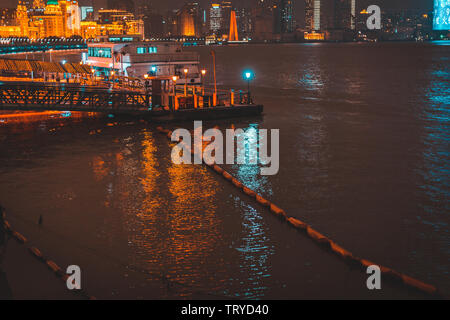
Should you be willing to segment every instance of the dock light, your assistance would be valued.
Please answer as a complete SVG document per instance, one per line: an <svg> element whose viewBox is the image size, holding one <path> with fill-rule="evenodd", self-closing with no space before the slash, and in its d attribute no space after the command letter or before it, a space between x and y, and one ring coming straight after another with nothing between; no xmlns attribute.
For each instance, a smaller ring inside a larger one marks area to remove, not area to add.
<svg viewBox="0 0 450 320"><path fill-rule="evenodd" d="M201 72L201 84L202 94L204 97L204 77L206 74L206 69L202 69Z"/></svg>
<svg viewBox="0 0 450 320"><path fill-rule="evenodd" d="M176 94L176 86L177 76L173 76L172 79L174 83L173 84L173 93L175 97Z"/></svg>
<svg viewBox="0 0 450 320"><path fill-rule="evenodd" d="M66 60L62 60L61 64L62 62L62 65L64 65L68 62Z"/></svg>
<svg viewBox="0 0 450 320"><path fill-rule="evenodd" d="M248 81L252 80L252 79L254 76L253 72L249 70L248 70L244 72L244 79Z"/></svg>
<svg viewBox="0 0 450 320"><path fill-rule="evenodd" d="M149 75L147 74L145 74L144 77L146 79L148 79Z"/></svg>
<svg viewBox="0 0 450 320"><path fill-rule="evenodd" d="M248 85L248 103L251 103L250 84L250 82L254 77L254 73L250 70L246 70L243 75L245 80L247 81Z"/></svg>
<svg viewBox="0 0 450 320"><path fill-rule="evenodd" d="M157 69L156 66L152 66L151 69L152 72L155 73L156 73Z"/></svg>

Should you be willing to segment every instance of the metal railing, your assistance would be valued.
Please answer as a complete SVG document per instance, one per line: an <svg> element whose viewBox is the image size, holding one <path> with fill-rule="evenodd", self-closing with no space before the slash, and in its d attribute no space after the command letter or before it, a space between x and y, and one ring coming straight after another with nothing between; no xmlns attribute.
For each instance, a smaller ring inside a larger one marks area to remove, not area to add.
<svg viewBox="0 0 450 320"><path fill-rule="evenodd" d="M53 110L101 112L118 112L147 111L151 109L151 98L147 95L143 93L123 90L118 90L88 86L61 84L49 85L51 84L37 84L29 83L25 84L15 83L2 83L0 86L0 109L15 110Z"/></svg>

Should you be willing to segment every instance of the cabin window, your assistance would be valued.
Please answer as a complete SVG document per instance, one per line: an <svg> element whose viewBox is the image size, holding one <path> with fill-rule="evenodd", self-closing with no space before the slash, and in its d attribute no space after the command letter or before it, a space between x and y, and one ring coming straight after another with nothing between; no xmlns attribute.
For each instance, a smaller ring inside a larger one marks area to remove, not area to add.
<svg viewBox="0 0 450 320"><path fill-rule="evenodd" d="M147 53L147 47L138 47L137 50L137 54L143 54Z"/></svg>
<svg viewBox="0 0 450 320"><path fill-rule="evenodd" d="M111 52L111 48L95 47L89 47L88 50L88 56L91 57L107 58L111 58L112 56Z"/></svg>
<svg viewBox="0 0 450 320"><path fill-rule="evenodd" d="M157 47L137 47L137 54L156 53L157 53Z"/></svg>

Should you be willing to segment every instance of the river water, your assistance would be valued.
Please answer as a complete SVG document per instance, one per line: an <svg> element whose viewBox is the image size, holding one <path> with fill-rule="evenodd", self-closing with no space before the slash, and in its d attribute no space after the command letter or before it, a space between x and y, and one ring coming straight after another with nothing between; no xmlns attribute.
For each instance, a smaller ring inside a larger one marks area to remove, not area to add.
<svg viewBox="0 0 450 320"><path fill-rule="evenodd" d="M79 265L83 273L83 287L98 298L227 298L250 299L345 298L394 298L417 297L412 293L383 281L382 291L367 291L365 274L355 270L275 218L265 209L239 192L204 166L171 164L168 140L156 132L155 125L132 120L72 117L0 122L0 201L8 210L11 222L37 246L62 265ZM247 87L241 76L243 70L251 69L256 73L250 89L257 102L265 105L263 117L205 122L204 127L280 129L280 170L276 176L260 176L257 166L231 165L227 169L246 184L283 208L291 215L305 221L355 254L438 286L444 292L450 292L449 189L450 43L310 44L233 46L216 48L218 85L222 88ZM210 82L212 71L209 47L191 49L200 51ZM41 214L44 221L42 228L36 225ZM192 129L192 123L175 124Z"/></svg>

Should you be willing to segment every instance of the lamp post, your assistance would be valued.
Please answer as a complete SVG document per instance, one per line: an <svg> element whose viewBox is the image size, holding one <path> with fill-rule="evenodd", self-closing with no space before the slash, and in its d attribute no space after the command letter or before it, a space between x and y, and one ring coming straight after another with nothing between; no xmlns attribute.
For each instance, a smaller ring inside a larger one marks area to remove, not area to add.
<svg viewBox="0 0 450 320"><path fill-rule="evenodd" d="M252 71L248 70L244 72L244 78L247 82L248 86L248 102L250 105L251 101L250 85L250 81L253 79L254 75Z"/></svg>
<svg viewBox="0 0 450 320"><path fill-rule="evenodd" d="M111 87L114 88L114 81L115 83L114 78L115 72L113 69L111 72L111 79L112 83Z"/></svg>
<svg viewBox="0 0 450 320"><path fill-rule="evenodd" d="M184 94L186 97L187 95L187 79L188 71L190 71L186 68L184 69L185 79Z"/></svg>
<svg viewBox="0 0 450 320"><path fill-rule="evenodd" d="M176 94L176 86L177 76L173 76L172 78L173 82L173 93L175 97Z"/></svg>
<svg viewBox="0 0 450 320"><path fill-rule="evenodd" d="M202 92L202 96L204 96L204 77L206 74L206 69L202 69L201 72L201 80Z"/></svg>
<svg viewBox="0 0 450 320"><path fill-rule="evenodd" d="M214 107L216 104L217 94L217 90L216 73L216 55L214 50L210 50L212 51L210 52L213 58L213 66L214 84L214 88L213 103Z"/></svg>
<svg viewBox="0 0 450 320"><path fill-rule="evenodd" d="M92 77L92 85L94 85L95 75L95 69L91 69Z"/></svg>
<svg viewBox="0 0 450 320"><path fill-rule="evenodd" d="M172 106L173 110L177 110L178 106L177 103L176 90L176 86L177 76L173 76L172 78L173 82L173 95Z"/></svg>

